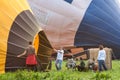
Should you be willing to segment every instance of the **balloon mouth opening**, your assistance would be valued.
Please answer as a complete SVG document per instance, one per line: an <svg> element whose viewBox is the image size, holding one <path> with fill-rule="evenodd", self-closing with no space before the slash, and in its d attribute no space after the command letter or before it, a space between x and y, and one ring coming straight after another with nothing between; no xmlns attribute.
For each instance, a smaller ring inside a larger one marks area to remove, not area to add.
<svg viewBox="0 0 120 80"><path fill-rule="evenodd" d="M33 44L35 48L35 51L37 55L39 51L42 50L43 51L46 50L46 51L51 51L53 48L46 35L43 30L38 32L34 37L34 39L33 39ZM43 49L45 49L43 50Z"/></svg>

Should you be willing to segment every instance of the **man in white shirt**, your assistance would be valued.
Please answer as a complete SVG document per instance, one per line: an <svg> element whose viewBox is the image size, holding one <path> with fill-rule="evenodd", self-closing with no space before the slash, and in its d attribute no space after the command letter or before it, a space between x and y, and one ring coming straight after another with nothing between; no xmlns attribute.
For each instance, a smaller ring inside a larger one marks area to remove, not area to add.
<svg viewBox="0 0 120 80"><path fill-rule="evenodd" d="M106 54L105 50L103 49L103 45L99 45L100 50L99 50L98 54L98 58L97 58L99 66L99 71L102 71L102 65L105 71L106 69L107 71L107 68L105 64Z"/></svg>
<svg viewBox="0 0 120 80"><path fill-rule="evenodd" d="M60 50L56 50L56 49L53 50L57 52L56 64L55 62L56 68L57 70L61 70L62 66L63 57L64 53L64 51L61 46Z"/></svg>

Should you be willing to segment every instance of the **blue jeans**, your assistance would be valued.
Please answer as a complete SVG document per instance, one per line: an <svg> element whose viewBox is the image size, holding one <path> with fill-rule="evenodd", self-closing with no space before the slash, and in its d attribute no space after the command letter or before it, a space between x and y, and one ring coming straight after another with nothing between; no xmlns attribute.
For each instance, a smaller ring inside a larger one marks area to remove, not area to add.
<svg viewBox="0 0 120 80"><path fill-rule="evenodd" d="M55 65L57 70L61 70L62 64L62 60L56 60L56 61Z"/></svg>
<svg viewBox="0 0 120 80"><path fill-rule="evenodd" d="M103 65L104 70L107 70L107 68L105 64L105 61L103 60L98 60L99 67L99 71L102 71L102 67Z"/></svg>

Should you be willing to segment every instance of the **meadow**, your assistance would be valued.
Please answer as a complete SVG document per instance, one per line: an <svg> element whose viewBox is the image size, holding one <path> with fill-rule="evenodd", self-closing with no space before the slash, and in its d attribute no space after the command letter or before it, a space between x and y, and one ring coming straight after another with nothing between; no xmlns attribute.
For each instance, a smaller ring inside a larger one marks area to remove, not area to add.
<svg viewBox="0 0 120 80"><path fill-rule="evenodd" d="M107 71L99 72L88 71L86 72L81 72L73 70L72 69L68 70L67 69L65 66L66 62L64 61L62 66L62 70L61 71L57 71L55 68L54 61L52 64L52 70L48 72L35 72L31 71L29 72L26 70L19 70L15 72L8 72L4 74L1 74L0 76L0 80L120 80L120 61L118 60L113 60L112 63L112 69Z"/></svg>

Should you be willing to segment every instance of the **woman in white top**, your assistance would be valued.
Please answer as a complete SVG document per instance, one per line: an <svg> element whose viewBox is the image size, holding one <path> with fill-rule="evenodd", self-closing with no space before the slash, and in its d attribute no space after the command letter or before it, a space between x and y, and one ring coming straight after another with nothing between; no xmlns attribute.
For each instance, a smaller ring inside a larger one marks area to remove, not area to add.
<svg viewBox="0 0 120 80"><path fill-rule="evenodd" d="M99 45L99 49L100 49L98 53L98 58L97 58L99 66L99 71L102 71L102 65L105 71L106 69L107 71L106 63L105 65L106 53L104 49L103 50L103 45Z"/></svg>

